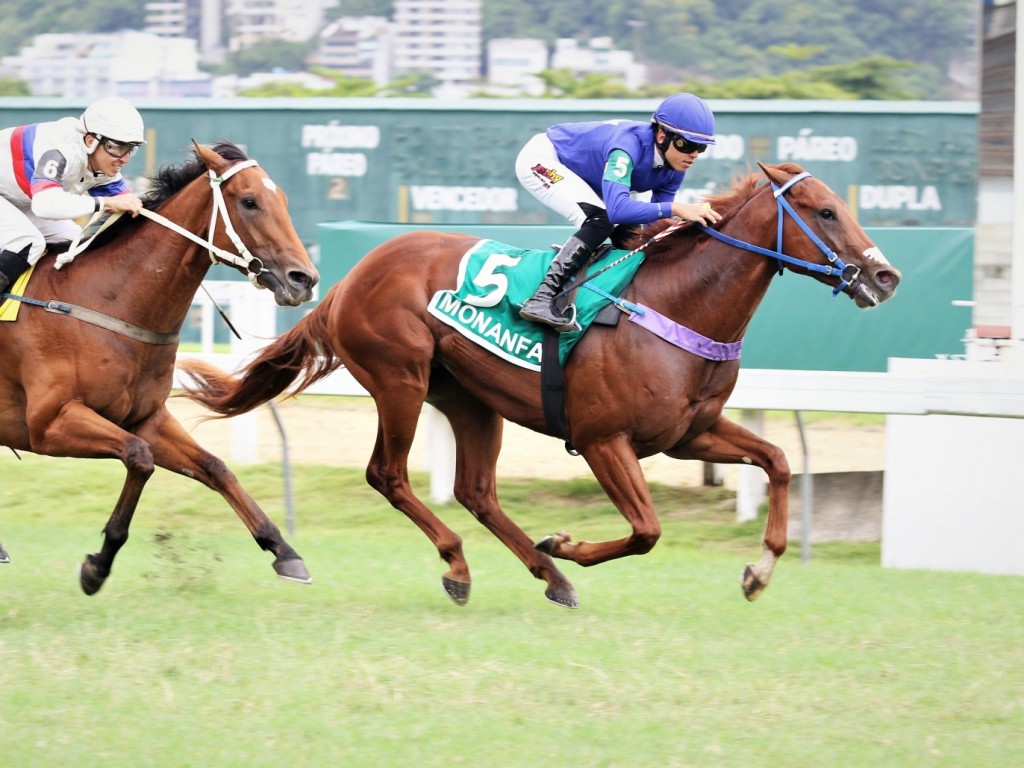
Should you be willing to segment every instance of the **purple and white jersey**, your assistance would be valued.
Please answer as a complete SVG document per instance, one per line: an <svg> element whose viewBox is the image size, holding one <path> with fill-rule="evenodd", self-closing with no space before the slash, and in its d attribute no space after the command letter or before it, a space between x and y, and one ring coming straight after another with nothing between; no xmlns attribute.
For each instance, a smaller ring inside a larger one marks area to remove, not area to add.
<svg viewBox="0 0 1024 768"><path fill-rule="evenodd" d="M673 170L656 150L651 124L625 120L611 121L558 124L548 129L546 134L554 146L560 161L586 182L604 201L610 220L617 223L646 223L661 217L658 203L672 203L686 173ZM632 200L630 192L651 192L651 202Z"/></svg>

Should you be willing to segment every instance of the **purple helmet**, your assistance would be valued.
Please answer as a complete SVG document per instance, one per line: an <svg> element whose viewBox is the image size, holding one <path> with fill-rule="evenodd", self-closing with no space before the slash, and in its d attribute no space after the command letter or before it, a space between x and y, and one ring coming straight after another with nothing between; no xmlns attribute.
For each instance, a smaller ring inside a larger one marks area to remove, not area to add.
<svg viewBox="0 0 1024 768"><path fill-rule="evenodd" d="M703 100L691 93L676 93L663 100L652 115L651 123L661 126L670 132L680 135L686 140L702 144L715 144L714 132L715 126L713 113Z"/></svg>

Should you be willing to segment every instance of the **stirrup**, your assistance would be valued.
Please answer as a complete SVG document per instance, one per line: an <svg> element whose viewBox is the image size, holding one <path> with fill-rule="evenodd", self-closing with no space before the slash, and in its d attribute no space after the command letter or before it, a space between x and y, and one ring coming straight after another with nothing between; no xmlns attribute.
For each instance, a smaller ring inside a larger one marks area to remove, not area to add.
<svg viewBox="0 0 1024 768"><path fill-rule="evenodd" d="M520 310L520 317L529 321L544 325L551 328L559 334L579 331L583 329L577 321L577 310L575 304L571 304L566 308L572 312L566 320L558 317L552 312L550 318L529 314L525 315ZM553 309L553 307L549 305L549 308Z"/></svg>
<svg viewBox="0 0 1024 768"><path fill-rule="evenodd" d="M558 333L576 332L582 330L581 326L577 321L577 309L575 303L570 303L566 309L571 310L571 314L569 318L564 324L557 326L553 326Z"/></svg>

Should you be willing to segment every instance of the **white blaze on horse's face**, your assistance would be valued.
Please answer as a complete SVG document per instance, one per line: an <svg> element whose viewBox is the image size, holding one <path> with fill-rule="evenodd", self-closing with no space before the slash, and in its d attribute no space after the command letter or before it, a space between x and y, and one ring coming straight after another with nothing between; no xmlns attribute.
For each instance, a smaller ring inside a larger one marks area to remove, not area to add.
<svg viewBox="0 0 1024 768"><path fill-rule="evenodd" d="M262 180L265 187L269 189L272 193L276 193L277 189L276 183L268 176L264 176Z"/></svg>
<svg viewBox="0 0 1024 768"><path fill-rule="evenodd" d="M876 245L863 252L863 256L868 260L889 266L891 265L881 251Z"/></svg>

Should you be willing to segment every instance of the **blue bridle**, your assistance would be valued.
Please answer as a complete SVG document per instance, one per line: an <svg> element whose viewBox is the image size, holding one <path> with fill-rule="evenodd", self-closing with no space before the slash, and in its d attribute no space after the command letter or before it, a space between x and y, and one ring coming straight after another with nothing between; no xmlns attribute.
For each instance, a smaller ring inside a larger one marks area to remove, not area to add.
<svg viewBox="0 0 1024 768"><path fill-rule="evenodd" d="M783 270L783 262L802 267L809 271L823 274L828 276L839 275L841 281L832 291L833 299L859 278L860 268L853 265L848 265L813 232L807 224L803 221L784 197L786 191L796 183L806 178L810 178L811 174L805 171L794 176L781 186L771 182L773 193L777 203L778 215L776 251L761 247L731 237L697 222L696 225L707 234L730 245L776 259L779 263L779 272ZM782 252L783 226L786 212L791 217L828 260L829 264L819 264L792 257Z"/></svg>

